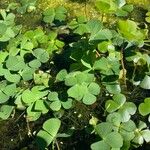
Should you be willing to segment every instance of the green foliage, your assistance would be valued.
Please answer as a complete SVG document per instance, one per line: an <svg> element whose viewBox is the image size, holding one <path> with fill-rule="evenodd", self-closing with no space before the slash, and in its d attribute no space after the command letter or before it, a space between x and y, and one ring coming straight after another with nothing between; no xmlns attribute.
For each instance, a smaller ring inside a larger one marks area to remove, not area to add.
<svg viewBox="0 0 150 150"><path fill-rule="evenodd" d="M150 99L145 96L142 102L141 94L138 103L133 96L137 89L144 90L142 89L150 90L150 65L148 28L139 26L139 23L127 18L128 14L133 10L133 6L127 4L125 0L97 0L95 4L99 12L102 12L102 19L107 14L115 18L113 24L95 18L89 19L88 16L78 16L73 19L69 16L66 9L62 6L46 9L43 13L42 23L35 30L32 26L29 31L25 28L21 31L21 26L16 26L15 17L13 13L2 10L0 19L0 115L0 119L5 120L14 116L17 109L23 112L26 118L27 124L31 122L39 124L43 124L42 129L35 127L36 142L42 150L51 146L53 147L49 149L55 149L55 141L58 147L57 137L66 138L72 135L72 130L86 130L89 138L91 133L97 134L97 142L91 144L91 150L117 150L122 149L126 150L136 146L137 147L141 145L145 142L150 142L150 131L147 125L147 117L150 121ZM20 0L21 7L15 4L9 5L7 9L9 11L13 10L14 14L18 12L22 14L35 10L36 0L27 0L29 1ZM65 133L58 134L59 129ZM146 20L148 23L149 11ZM19 13L15 16L20 17Z"/></svg>
<svg viewBox="0 0 150 150"><path fill-rule="evenodd" d="M36 9L35 5L36 5L37 0L21 0L19 1L21 5L21 6L17 8L17 11L21 14L25 14L27 11L29 13L35 10Z"/></svg>
<svg viewBox="0 0 150 150"><path fill-rule="evenodd" d="M109 0L96 0L96 3L95 4L98 10L103 13L114 14L119 17L123 17L128 15L128 13L130 13L133 9L133 5L130 5L126 4L126 0L115 0L117 1Z"/></svg>
<svg viewBox="0 0 150 150"><path fill-rule="evenodd" d="M145 20L149 23L150 23L150 12L148 12L147 11Z"/></svg>
<svg viewBox="0 0 150 150"><path fill-rule="evenodd" d="M125 122L129 121L129 120L132 114L133 115L134 115L136 111L136 105L134 103L130 102L126 102L126 99L124 95L120 94L117 94L113 96L113 100L110 100L106 101L105 107L107 112L111 113L117 111L118 109L118 112L121 116L122 120L120 121Z"/></svg>
<svg viewBox="0 0 150 150"><path fill-rule="evenodd" d="M67 73L64 69L63 71L59 72L56 78L58 81L60 78L60 81L64 80L65 84L65 85L70 87L67 92L69 97L74 98L76 100L81 101L81 99L83 103L87 105L90 105L96 102L96 94L97 96L100 92L100 88L98 84L94 82L95 78L94 78L93 74L91 74L84 72L75 72L68 74ZM64 76L65 74L65 78Z"/></svg>
<svg viewBox="0 0 150 150"><path fill-rule="evenodd" d="M43 21L46 23L52 24L55 20L62 21L64 21L66 19L66 15L67 11L63 6L60 6L56 8L50 8L46 9L43 13L44 17L43 16Z"/></svg>
<svg viewBox="0 0 150 150"><path fill-rule="evenodd" d="M139 110L140 114L144 116L150 114L150 98L145 98L144 103L141 103L139 106Z"/></svg>
<svg viewBox="0 0 150 150"><path fill-rule="evenodd" d="M59 129L61 125L61 121L59 119L55 118L52 118L44 122L43 126L43 130L40 130L37 134L37 142L39 146L41 149L45 149L53 140L55 140L56 137Z"/></svg>
<svg viewBox="0 0 150 150"><path fill-rule="evenodd" d="M10 39L15 37L17 35L21 28L21 25L17 25L16 27L15 22L15 15L12 13L7 14L5 10L1 10L0 13L0 19L1 17L0 22L0 42L6 42L10 40Z"/></svg>

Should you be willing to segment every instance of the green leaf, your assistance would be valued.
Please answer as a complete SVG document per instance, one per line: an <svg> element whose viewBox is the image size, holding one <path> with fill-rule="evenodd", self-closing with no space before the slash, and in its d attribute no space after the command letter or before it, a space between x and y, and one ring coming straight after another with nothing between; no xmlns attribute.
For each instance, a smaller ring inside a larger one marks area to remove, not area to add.
<svg viewBox="0 0 150 150"><path fill-rule="evenodd" d="M34 111L39 111L43 113L41 114L46 114L49 110L43 100L36 100L34 107Z"/></svg>
<svg viewBox="0 0 150 150"><path fill-rule="evenodd" d="M9 71L5 73L4 77L5 77L7 81L15 83L18 83L19 82L21 78L19 74L11 74Z"/></svg>
<svg viewBox="0 0 150 150"><path fill-rule="evenodd" d="M94 150L110 150L110 147L105 141L101 140L103 141L96 142L91 145L91 149Z"/></svg>
<svg viewBox="0 0 150 150"><path fill-rule="evenodd" d="M0 23L0 38L4 33L5 35L6 29L7 31L7 25L3 23Z"/></svg>
<svg viewBox="0 0 150 150"><path fill-rule="evenodd" d="M108 13L111 6L109 2L110 1L102 0L97 0L95 4L99 11L102 11L104 13Z"/></svg>
<svg viewBox="0 0 150 150"><path fill-rule="evenodd" d="M48 52L43 49L39 48L37 50L36 48L33 52L33 54L40 62L45 63L49 60L49 56Z"/></svg>
<svg viewBox="0 0 150 150"><path fill-rule="evenodd" d="M37 135L36 140L36 141L38 145L39 148L40 146L40 149L44 150L53 140L53 138L50 134L43 130L41 130L37 133L36 137Z"/></svg>
<svg viewBox="0 0 150 150"><path fill-rule="evenodd" d="M59 119L55 118L52 118L50 119L45 122L44 121L43 128L43 129L49 133L53 138L55 138L61 125L61 121Z"/></svg>
<svg viewBox="0 0 150 150"><path fill-rule="evenodd" d="M141 131L141 133L144 139L147 143L150 142L150 130L148 129Z"/></svg>
<svg viewBox="0 0 150 150"><path fill-rule="evenodd" d="M112 132L108 134L105 138L106 143L107 143L113 148L121 148L123 145L123 139L121 135L117 132Z"/></svg>
<svg viewBox="0 0 150 150"><path fill-rule="evenodd" d="M48 96L48 99L51 101L59 101L58 94L57 92L50 92Z"/></svg>
<svg viewBox="0 0 150 150"><path fill-rule="evenodd" d="M109 112L113 112L120 108L121 107L122 107L126 100L125 96L122 94L117 94L113 96L113 100L108 100L105 105L106 110Z"/></svg>
<svg viewBox="0 0 150 150"><path fill-rule="evenodd" d="M108 134L112 132L113 127L111 123L107 122L103 122L101 123L97 125L96 125L95 129L97 133L98 133L100 137L105 138Z"/></svg>
<svg viewBox="0 0 150 150"><path fill-rule="evenodd" d="M111 40L113 37L112 32L108 29L103 29L101 30L95 34L94 35L92 34L89 40L91 41L98 40Z"/></svg>
<svg viewBox="0 0 150 150"><path fill-rule="evenodd" d="M8 119L10 116L14 108L14 106L4 105L2 105L0 109L0 118L4 120Z"/></svg>
<svg viewBox="0 0 150 150"><path fill-rule="evenodd" d="M9 56L9 57L6 62L6 66L9 70L13 71L17 71L22 70L25 66L24 59L22 57L16 56Z"/></svg>
<svg viewBox="0 0 150 150"><path fill-rule="evenodd" d="M11 85L7 85L4 89L3 92L8 96L13 96L16 91L16 84L9 84Z"/></svg>
<svg viewBox="0 0 150 150"><path fill-rule="evenodd" d="M114 112L110 114L109 114L106 119L107 122L113 123L114 124L112 125L119 126L121 122L121 116L118 112Z"/></svg>
<svg viewBox="0 0 150 150"><path fill-rule="evenodd" d="M74 76L66 76L65 83L65 85L70 86L72 86L78 83L77 78Z"/></svg>
<svg viewBox="0 0 150 150"><path fill-rule="evenodd" d="M83 103L87 105L91 105L95 103L96 102L96 98L93 94L87 93L84 95L82 102L83 100Z"/></svg>
<svg viewBox="0 0 150 150"><path fill-rule="evenodd" d="M43 21L46 23L50 23L50 24L54 21L55 15L55 9L53 8L49 8L45 10L43 14L44 16Z"/></svg>
<svg viewBox="0 0 150 150"><path fill-rule="evenodd" d="M54 111L59 111L61 108L61 102L59 101L55 101L50 104L50 108Z"/></svg>
<svg viewBox="0 0 150 150"><path fill-rule="evenodd" d="M85 92L86 94L87 88L87 87L83 85L79 85L77 84L73 86L74 87L69 88L67 92L69 97L71 97L79 101L83 98L84 94Z"/></svg>
<svg viewBox="0 0 150 150"><path fill-rule="evenodd" d="M9 98L9 96L8 96L1 91L0 92L0 104L7 102Z"/></svg>
<svg viewBox="0 0 150 150"><path fill-rule="evenodd" d="M68 100L64 102L62 100L61 103L64 109L70 109L71 108L73 104L72 99L68 98Z"/></svg>
<svg viewBox="0 0 150 150"><path fill-rule="evenodd" d="M40 130L37 134L37 136L36 140L41 148L45 149L55 138L60 127L61 123L59 119L55 118L52 118L44 122L43 127L44 130Z"/></svg>
<svg viewBox="0 0 150 150"><path fill-rule="evenodd" d="M92 19L88 21L87 24L87 28L88 32L92 34L93 35L94 35L98 32L103 28L103 25L101 21L94 19Z"/></svg>
<svg viewBox="0 0 150 150"><path fill-rule="evenodd" d="M29 66L32 68L37 69L41 66L41 62L37 59L35 59L29 62Z"/></svg>
<svg viewBox="0 0 150 150"><path fill-rule="evenodd" d="M27 66L26 66L21 73L20 73L24 81L27 81L33 79L33 75L35 71L35 68L31 68Z"/></svg>
<svg viewBox="0 0 150 150"><path fill-rule="evenodd" d="M135 104L131 102L126 102L118 111L120 114L122 118L122 122L126 122L129 121L129 120L132 114L133 115L134 115L137 109Z"/></svg>
<svg viewBox="0 0 150 150"><path fill-rule="evenodd" d="M119 84L117 83L106 83L106 88L109 93L116 94L121 92L121 88Z"/></svg>
<svg viewBox="0 0 150 150"><path fill-rule="evenodd" d="M146 116L146 115L150 114L150 98L145 98L144 103L142 103L140 104L138 110L139 108L139 111L142 116Z"/></svg>
<svg viewBox="0 0 150 150"><path fill-rule="evenodd" d="M26 90L22 93L22 99L24 103L29 104L30 104L36 101L38 99L34 96L36 95L28 89Z"/></svg>
<svg viewBox="0 0 150 150"><path fill-rule="evenodd" d="M64 21L66 17L67 10L64 8L66 7L60 6L56 8L55 11L55 20Z"/></svg>
<svg viewBox="0 0 150 150"><path fill-rule="evenodd" d="M98 95L100 92L100 88L98 84L93 82L88 86L88 90L91 94L96 95Z"/></svg>
<svg viewBox="0 0 150 150"><path fill-rule="evenodd" d="M39 111L34 111L33 109L34 103L32 104L28 107L26 111L27 111L28 122L29 121L35 121L40 118L41 114L41 112Z"/></svg>
<svg viewBox="0 0 150 150"><path fill-rule="evenodd" d="M0 54L0 64L5 61L6 57L8 56L8 52L5 52L1 51Z"/></svg>
<svg viewBox="0 0 150 150"><path fill-rule="evenodd" d="M150 89L150 77L147 75L146 75L140 84L140 88L141 87L144 89Z"/></svg>

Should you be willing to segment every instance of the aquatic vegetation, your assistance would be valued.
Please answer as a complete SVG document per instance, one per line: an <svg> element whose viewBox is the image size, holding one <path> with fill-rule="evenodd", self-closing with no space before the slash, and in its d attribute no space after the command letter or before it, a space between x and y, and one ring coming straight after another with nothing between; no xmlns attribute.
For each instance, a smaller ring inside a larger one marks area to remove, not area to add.
<svg viewBox="0 0 150 150"><path fill-rule="evenodd" d="M30 0L26 1L22 0L20 3L16 2L10 3L5 9L1 10L0 19L0 45L1 49L0 54L0 119L8 121L16 116L18 112L22 112L14 123L19 122L24 115L28 138L32 137L31 142L18 149L26 148L32 145L32 148L37 147L42 150L47 149L70 149L75 138L77 132L85 131L83 136L88 137L88 141L84 148L95 150L106 150L115 149L119 150L136 148L150 142L150 130L148 125L150 121L150 95L144 95L137 98L135 94L136 90L145 91L150 91L150 60L149 51L150 47L149 28L149 15L148 8L145 14L145 23L136 22L129 14L134 10L133 4L129 4L124 0L100 0L92 1L92 8L100 16L96 17L88 16L89 12L86 11L89 5L90 1L71 1L67 2L62 5L64 1L42 1ZM27 28L24 24L18 26L18 20L32 14L39 15L38 25ZM71 16L68 4L77 4L84 7L84 14ZM46 2L50 4L43 9L41 5L45 5ZM71 144L68 147L62 142ZM77 140L84 137L80 136ZM113 17L113 22L110 21ZM78 148L83 149L82 146Z"/></svg>

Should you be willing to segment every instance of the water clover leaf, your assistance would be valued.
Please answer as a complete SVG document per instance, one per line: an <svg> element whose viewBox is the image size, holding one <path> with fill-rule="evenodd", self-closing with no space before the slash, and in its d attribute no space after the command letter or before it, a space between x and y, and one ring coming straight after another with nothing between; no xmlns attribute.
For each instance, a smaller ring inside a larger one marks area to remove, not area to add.
<svg viewBox="0 0 150 150"><path fill-rule="evenodd" d="M126 100L126 97L122 94L117 94L113 96L113 100L108 100L105 105L106 110L110 113L115 111L119 109L121 107L122 107Z"/></svg>
<svg viewBox="0 0 150 150"><path fill-rule="evenodd" d="M0 104L3 103L7 102L9 98L9 96L8 96L1 91L0 92Z"/></svg>
<svg viewBox="0 0 150 150"><path fill-rule="evenodd" d="M94 150L109 150L111 147L104 141L100 141L96 142L91 145L91 149Z"/></svg>
<svg viewBox="0 0 150 150"><path fill-rule="evenodd" d="M88 21L87 24L87 29L90 34L91 32L91 36L95 35L96 33L100 31L103 27L103 25L101 21L94 19L92 19Z"/></svg>
<svg viewBox="0 0 150 150"><path fill-rule="evenodd" d="M135 114L136 110L137 109L135 104L131 102L126 102L126 99L124 95L122 94L117 94L113 96L113 100L110 100L106 101L105 106L106 110L110 113L111 113L118 110L118 112L121 116L122 122L126 122L130 119L131 115Z"/></svg>
<svg viewBox="0 0 150 150"><path fill-rule="evenodd" d="M61 101L61 103L64 109L70 109L72 106L72 99L68 98L68 100L66 101Z"/></svg>
<svg viewBox="0 0 150 150"><path fill-rule="evenodd" d="M92 94L87 92L84 96L82 102L83 100L83 103L87 105L91 105L95 103L96 101L96 97Z"/></svg>
<svg viewBox="0 0 150 150"><path fill-rule="evenodd" d="M145 75L144 79L141 81L140 86L141 87L144 89L150 89L150 76L146 75Z"/></svg>
<svg viewBox="0 0 150 150"><path fill-rule="evenodd" d="M0 64L5 61L5 60L8 55L8 53L6 52L2 52L1 50L0 55Z"/></svg>
<svg viewBox="0 0 150 150"><path fill-rule="evenodd" d="M58 93L56 92L50 92L48 95L48 99L51 101L58 101L59 100L58 95Z"/></svg>
<svg viewBox="0 0 150 150"><path fill-rule="evenodd" d="M131 120L129 120L129 121L121 123L121 125L119 127L119 132L122 136L125 141L131 141L135 136L134 131L135 133L136 127L135 123Z"/></svg>
<svg viewBox="0 0 150 150"><path fill-rule="evenodd" d="M50 24L54 21L55 15L55 9L54 8L50 8L46 10L43 12L44 17L43 20L43 21L47 23L51 23Z"/></svg>
<svg viewBox="0 0 150 150"><path fill-rule="evenodd" d="M2 37L2 36L6 31L7 29L7 25L3 23L0 23L0 37Z"/></svg>
<svg viewBox="0 0 150 150"><path fill-rule="evenodd" d="M90 38L89 40L91 41L102 40L111 40L113 37L111 30L107 29L103 29L101 30L95 34L93 35L92 33Z"/></svg>
<svg viewBox="0 0 150 150"><path fill-rule="evenodd" d="M41 112L39 111L34 111L33 109L34 103L32 104L28 107L26 111L27 113L28 122L29 121L35 121L40 118L41 114Z"/></svg>
<svg viewBox="0 0 150 150"><path fill-rule="evenodd" d="M50 107L53 111L57 111L60 110L61 106L61 102L58 97L58 93L56 92L50 92L48 96L48 98L51 102L49 106L50 106Z"/></svg>
<svg viewBox="0 0 150 150"><path fill-rule="evenodd" d="M12 74L7 70L4 75L5 79L10 82L14 83L18 83L19 82L21 78L19 74Z"/></svg>
<svg viewBox="0 0 150 150"><path fill-rule="evenodd" d="M86 17L82 16L80 16L75 19L77 20L72 20L69 24L69 28L73 30L73 32L79 34L79 35L83 35L83 34L88 32L87 25L86 24L87 22Z"/></svg>
<svg viewBox="0 0 150 150"><path fill-rule="evenodd" d="M61 121L59 119L55 118L51 118L44 122L43 127L44 128L37 133L37 139L36 137L37 142L40 147L40 148L45 149L54 139L55 141L56 136L61 125Z"/></svg>
<svg viewBox="0 0 150 150"><path fill-rule="evenodd" d="M79 101L83 98L84 94L87 90L87 87L85 85L81 85L77 84L75 85L70 88L69 89L67 92L69 96L70 97L71 97Z"/></svg>
<svg viewBox="0 0 150 150"><path fill-rule="evenodd" d="M95 4L98 10L103 11L101 12L106 13L110 12L111 7L111 3L110 2L112 1L102 0L97 0Z"/></svg>
<svg viewBox="0 0 150 150"><path fill-rule="evenodd" d="M101 123L95 126L97 127L95 129L96 131L99 135L100 136L103 138L105 138L108 134L112 132L113 127L111 123L107 122L103 122Z"/></svg>
<svg viewBox="0 0 150 150"><path fill-rule="evenodd" d="M135 136L133 140L133 142L140 144L143 144L144 143L144 139L147 143L150 142L150 130L146 128L148 127L143 123L145 122L140 121L138 127L135 131Z"/></svg>
<svg viewBox="0 0 150 150"><path fill-rule="evenodd" d="M36 102L34 106L33 105L33 110L36 111L38 111L42 113L42 114L46 114L49 110L43 100L39 99L37 100L36 101Z"/></svg>
<svg viewBox="0 0 150 150"><path fill-rule="evenodd" d="M67 101L63 101L59 99L58 94L57 92L50 92L48 96L48 100L52 102L49 104L50 108L54 111L59 111L61 109L62 105L64 109L68 109L72 107L72 99L68 98L68 100Z"/></svg>
<svg viewBox="0 0 150 150"><path fill-rule="evenodd" d="M34 86L31 90L27 89L22 93L22 99L24 103L28 105L38 100L39 100L48 94L48 91L47 90L43 91L42 90L46 87L42 86Z"/></svg>
<svg viewBox="0 0 150 150"><path fill-rule="evenodd" d="M37 59L35 59L29 62L29 66L32 68L37 69L41 66L41 62Z"/></svg>
<svg viewBox="0 0 150 150"><path fill-rule="evenodd" d="M14 108L14 106L4 105L3 104L0 108L0 118L4 120L8 119L10 116Z"/></svg>
<svg viewBox="0 0 150 150"><path fill-rule="evenodd" d="M34 80L35 84L39 85L43 84L45 87L49 87L49 79L51 78L50 74L45 72L45 73L42 71L37 72L39 73L34 73Z"/></svg>
<svg viewBox="0 0 150 150"><path fill-rule="evenodd" d="M65 7L61 6L60 6L56 8L55 11L55 20L64 21L66 17L67 11Z"/></svg>
<svg viewBox="0 0 150 150"><path fill-rule="evenodd" d="M117 112L112 112L114 113L109 114L106 119L106 121L111 123L116 126L119 126L120 125L122 118L121 120L121 115Z"/></svg>
<svg viewBox="0 0 150 150"><path fill-rule="evenodd" d="M119 148L123 146L123 139L121 135L117 132L113 131L113 125L111 123L107 122L105 122L98 124L98 126L97 124L95 128L96 132L100 135L101 138L102 136L102 141L106 143L108 146L109 147L115 148Z"/></svg>
<svg viewBox="0 0 150 150"><path fill-rule="evenodd" d="M100 88L98 84L93 82L88 86L88 90L91 94L96 95L98 95L100 91Z"/></svg>
<svg viewBox="0 0 150 150"><path fill-rule="evenodd" d="M56 81L64 81L68 73L67 74L67 70L63 69L57 74L56 79Z"/></svg>
<svg viewBox="0 0 150 150"><path fill-rule="evenodd" d="M136 23L136 22L129 20L119 20L118 25L119 32L123 35L123 37L127 39L128 41L133 42L137 42L139 45L141 41L145 39L146 35L146 31L147 32L144 28L143 30L138 28L138 27Z"/></svg>
<svg viewBox="0 0 150 150"><path fill-rule="evenodd" d="M130 102L126 102L118 111L120 114L122 118L122 122L126 122L130 119L131 115L134 115L137 109L136 105L134 103Z"/></svg>
<svg viewBox="0 0 150 150"><path fill-rule="evenodd" d="M105 85L108 92L113 94L117 94L121 92L121 88L119 84L119 83L114 82L113 84L113 82L111 83L107 82L109 83L102 83Z"/></svg>
<svg viewBox="0 0 150 150"><path fill-rule="evenodd" d="M26 65L24 69L20 72L20 74L25 82L26 81L33 79L33 75L35 71L35 68L32 68L27 65ZM31 64L30 63L30 65L31 65Z"/></svg>
<svg viewBox="0 0 150 150"><path fill-rule="evenodd" d="M56 8L49 8L44 11L43 14L44 15L43 20L45 23L50 23L50 24L55 20L64 21L66 17L67 10L62 6L60 6Z"/></svg>
<svg viewBox="0 0 150 150"><path fill-rule="evenodd" d="M82 100L84 104L89 105L93 104L96 100L96 94L97 96L100 92L100 88L98 84L94 82L94 76L90 74L82 72L77 72L79 71L71 73L67 75L66 74L65 81L65 85L70 86L71 86L68 90L67 92L69 97L71 97L79 101Z"/></svg>
<svg viewBox="0 0 150 150"><path fill-rule="evenodd" d="M148 12L147 11L145 20L149 23L150 23L150 12Z"/></svg>
<svg viewBox="0 0 150 150"><path fill-rule="evenodd" d="M6 66L9 70L13 71L17 71L21 70L25 67L25 63L23 58L19 56L9 56L6 62Z"/></svg>
<svg viewBox="0 0 150 150"><path fill-rule="evenodd" d="M35 102L37 100L33 92L32 92L28 89L26 90L22 93L22 99L24 103L29 104Z"/></svg>
<svg viewBox="0 0 150 150"><path fill-rule="evenodd" d="M39 48L38 48L34 50L33 53L33 54L40 62L45 63L49 60L49 56L48 52L43 49Z"/></svg>
<svg viewBox="0 0 150 150"><path fill-rule="evenodd" d="M146 116L146 115L150 114L150 98L145 98L144 103L142 103L140 104L138 110L139 108L139 111L142 116Z"/></svg>
<svg viewBox="0 0 150 150"><path fill-rule="evenodd" d="M112 132L105 137L105 142L109 144L112 148L121 148L123 145L123 139L121 135L117 132Z"/></svg>

